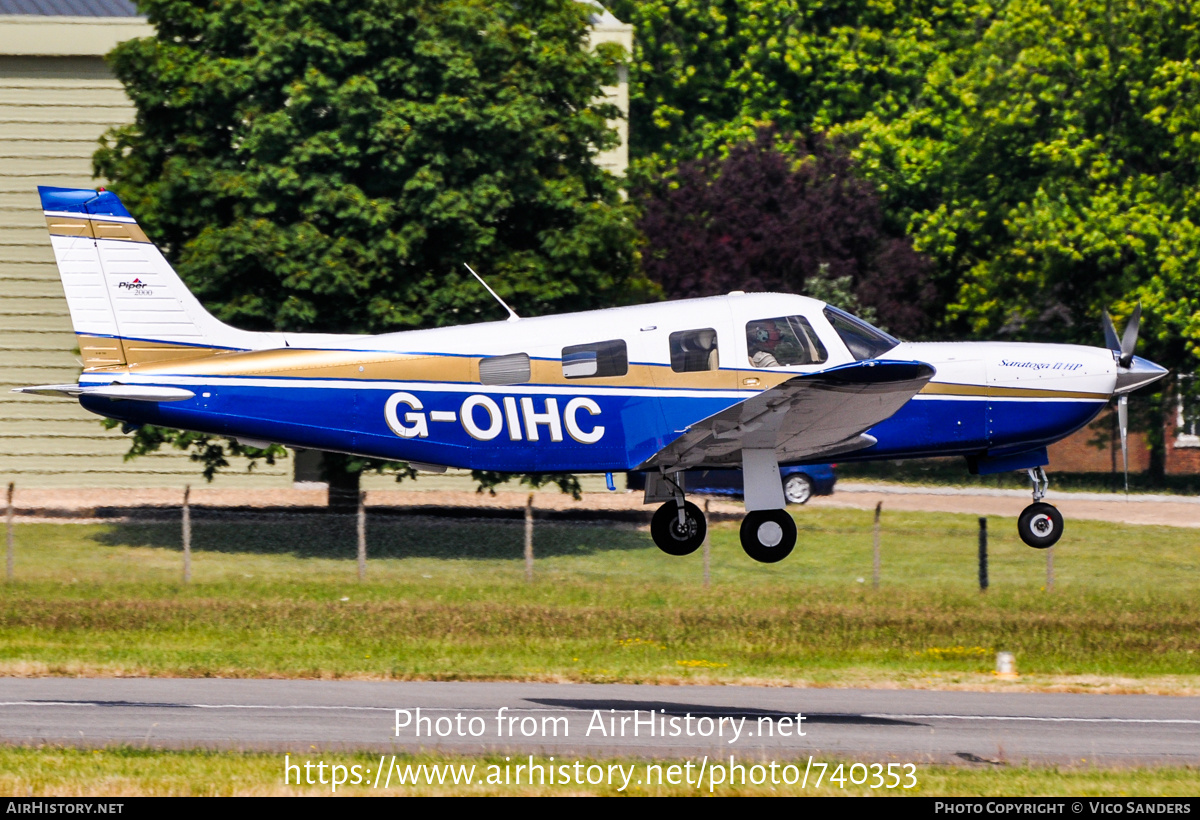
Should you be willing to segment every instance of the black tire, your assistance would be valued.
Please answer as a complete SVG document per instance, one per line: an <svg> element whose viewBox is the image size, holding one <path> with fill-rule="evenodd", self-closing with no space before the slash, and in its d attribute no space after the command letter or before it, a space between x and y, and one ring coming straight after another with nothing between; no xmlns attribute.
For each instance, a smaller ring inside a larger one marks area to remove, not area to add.
<svg viewBox="0 0 1200 820"><path fill-rule="evenodd" d="M783 486L784 494L788 503L797 504L805 504L811 497L813 493L813 483L808 476L801 474L794 474L788 476L784 481Z"/></svg>
<svg viewBox="0 0 1200 820"><path fill-rule="evenodd" d="M681 530L678 519L678 507L675 501L668 501L655 512L651 522L651 534L656 545L665 553L675 556L684 556L694 552L702 545L706 532L706 523L703 513L695 504L686 501L684 505L685 525Z"/></svg>
<svg viewBox="0 0 1200 820"><path fill-rule="evenodd" d="M1039 502L1027 506L1019 517L1018 530L1020 537L1028 546L1038 549L1050 548L1060 539L1064 529L1064 522L1061 513L1052 505Z"/></svg>
<svg viewBox="0 0 1200 820"><path fill-rule="evenodd" d="M775 563L787 557L792 551L795 545L797 534L795 523L789 514L782 510L766 510L747 513L740 530L740 538L744 551L754 560L763 563Z"/></svg>

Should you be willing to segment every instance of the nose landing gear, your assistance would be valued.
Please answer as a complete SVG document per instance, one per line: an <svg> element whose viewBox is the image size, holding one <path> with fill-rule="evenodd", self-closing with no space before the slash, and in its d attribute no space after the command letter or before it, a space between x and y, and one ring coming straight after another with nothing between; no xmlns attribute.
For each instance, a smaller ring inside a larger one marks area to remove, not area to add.
<svg viewBox="0 0 1200 820"><path fill-rule="evenodd" d="M1063 515L1053 506L1042 502L1048 486L1048 478L1042 466L1027 471L1033 485L1033 503L1024 509L1018 520L1018 533L1024 543L1036 549L1043 549L1053 546L1061 537L1064 527Z"/></svg>

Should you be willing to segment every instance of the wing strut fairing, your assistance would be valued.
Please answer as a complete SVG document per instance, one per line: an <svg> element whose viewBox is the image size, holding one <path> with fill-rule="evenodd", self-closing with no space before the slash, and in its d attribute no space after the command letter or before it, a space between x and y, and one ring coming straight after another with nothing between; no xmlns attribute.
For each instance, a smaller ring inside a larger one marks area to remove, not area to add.
<svg viewBox="0 0 1200 820"><path fill-rule="evenodd" d="M919 362L868 360L797 376L690 426L684 434L639 467L669 472L698 467L740 467L743 450L774 450L778 463L828 457L874 445L875 439L863 433L900 410L937 372L931 365Z"/></svg>

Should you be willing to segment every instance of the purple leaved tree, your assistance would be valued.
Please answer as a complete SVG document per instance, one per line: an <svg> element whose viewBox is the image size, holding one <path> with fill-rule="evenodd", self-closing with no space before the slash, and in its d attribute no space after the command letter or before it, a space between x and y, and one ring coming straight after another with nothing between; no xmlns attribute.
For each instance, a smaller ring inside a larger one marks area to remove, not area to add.
<svg viewBox="0 0 1200 820"><path fill-rule="evenodd" d="M939 319L936 291L930 282L931 262L914 250L905 235L886 226L879 199L870 183L855 177L849 156L823 139L780 135L772 128L762 128L754 140L734 146L726 158L688 162L636 192L644 208L639 227L648 242L643 255L645 272L672 298L708 296L733 291L781 291L815 295L872 319L899 336L920 337Z"/></svg>

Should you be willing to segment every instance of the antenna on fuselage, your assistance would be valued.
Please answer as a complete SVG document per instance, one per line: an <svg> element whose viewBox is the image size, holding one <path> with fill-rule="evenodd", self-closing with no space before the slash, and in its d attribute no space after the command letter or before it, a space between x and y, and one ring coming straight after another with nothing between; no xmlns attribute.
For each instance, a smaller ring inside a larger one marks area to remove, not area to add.
<svg viewBox="0 0 1200 820"><path fill-rule="evenodd" d="M520 318L496 293L484 280L480 275L473 270L469 264L464 263L464 265L487 291L510 314L507 321L511 322L520 320Z"/></svg>

